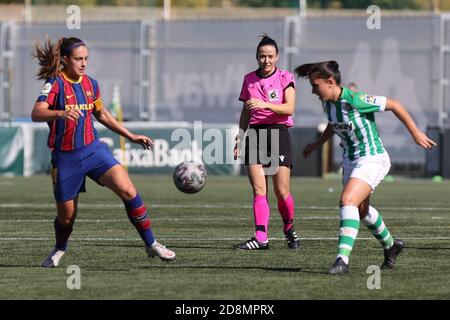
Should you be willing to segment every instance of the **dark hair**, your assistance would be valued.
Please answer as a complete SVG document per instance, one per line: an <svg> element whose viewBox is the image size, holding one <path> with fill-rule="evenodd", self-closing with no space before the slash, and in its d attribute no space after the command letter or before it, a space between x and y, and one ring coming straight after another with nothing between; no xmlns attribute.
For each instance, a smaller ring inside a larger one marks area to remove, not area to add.
<svg viewBox="0 0 450 320"><path fill-rule="evenodd" d="M256 57L258 60L258 52L261 46L270 45L275 47L277 55L278 53L278 47L276 42L265 33L260 36L262 38L257 47L256 52Z"/></svg>
<svg viewBox="0 0 450 320"><path fill-rule="evenodd" d="M37 74L37 79L44 80L57 75L62 68L62 56L70 56L74 49L80 46L87 46L84 42L78 38L73 37L69 38L60 38L56 43L52 43L51 39L47 36L43 47L38 40L35 45L36 50L32 54L32 56L38 59L40 68Z"/></svg>
<svg viewBox="0 0 450 320"><path fill-rule="evenodd" d="M295 71L299 77L308 78L314 73L318 73L318 78L323 79L327 79L333 77L338 85L341 83L341 76L338 63L335 61L326 61L324 62L313 63L305 64L301 65L295 69Z"/></svg>
<svg viewBox="0 0 450 320"><path fill-rule="evenodd" d="M86 45L81 39L73 37L69 38L63 38L62 42L61 43L61 56L70 56L73 50L81 46L86 46Z"/></svg>

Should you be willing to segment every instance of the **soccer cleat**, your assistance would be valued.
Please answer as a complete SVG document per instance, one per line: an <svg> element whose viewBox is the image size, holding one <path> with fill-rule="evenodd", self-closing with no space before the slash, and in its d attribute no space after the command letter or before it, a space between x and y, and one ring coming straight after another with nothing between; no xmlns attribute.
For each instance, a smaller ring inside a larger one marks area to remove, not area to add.
<svg viewBox="0 0 450 320"><path fill-rule="evenodd" d="M385 259L382 265L381 264L381 269L391 269L394 267L396 260L397 257L400 253L404 247L404 241L399 239L395 239L393 245L388 249L384 249L384 255Z"/></svg>
<svg viewBox="0 0 450 320"><path fill-rule="evenodd" d="M152 257L158 256L162 261L166 261L167 262L175 260L176 255L174 251L168 249L164 246L159 243L155 240L150 247L146 247L146 249L148 256L154 258Z"/></svg>
<svg viewBox="0 0 450 320"><path fill-rule="evenodd" d="M251 239L243 243L238 244L234 246L234 249L237 250L265 250L269 248L269 243L267 239L265 242L260 242L254 237L251 238Z"/></svg>
<svg viewBox="0 0 450 320"><path fill-rule="evenodd" d="M57 267L61 259L65 253L65 251L57 249L55 246L50 252L48 256L44 259L41 265L43 267Z"/></svg>
<svg viewBox="0 0 450 320"><path fill-rule="evenodd" d="M288 243L288 248L291 249L299 249L300 247L300 241L293 227L292 227L285 233L285 237Z"/></svg>
<svg viewBox="0 0 450 320"><path fill-rule="evenodd" d="M330 268L328 273L331 274L345 274L349 272L349 269L348 264L344 264L346 263L339 257L334 263L331 268Z"/></svg>

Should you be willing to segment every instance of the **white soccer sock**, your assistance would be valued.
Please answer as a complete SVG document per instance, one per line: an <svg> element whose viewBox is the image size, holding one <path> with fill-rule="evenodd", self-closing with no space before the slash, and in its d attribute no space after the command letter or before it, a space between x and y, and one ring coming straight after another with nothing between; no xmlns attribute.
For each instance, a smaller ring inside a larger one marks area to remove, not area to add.
<svg viewBox="0 0 450 320"><path fill-rule="evenodd" d="M381 245L385 248L390 248L393 243L393 239L381 216L377 210L373 206L369 206L368 214L362 220L364 224L368 227L373 235L377 238Z"/></svg>
<svg viewBox="0 0 450 320"><path fill-rule="evenodd" d="M349 262L349 257L358 233L360 221L358 207L351 205L340 207L340 222L338 252L337 258L341 258L347 265Z"/></svg>

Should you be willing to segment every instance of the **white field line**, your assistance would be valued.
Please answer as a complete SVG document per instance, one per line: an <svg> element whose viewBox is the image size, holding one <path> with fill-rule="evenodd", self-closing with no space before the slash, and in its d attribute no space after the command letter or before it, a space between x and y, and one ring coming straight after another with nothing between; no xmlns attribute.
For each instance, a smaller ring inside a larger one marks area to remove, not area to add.
<svg viewBox="0 0 450 320"><path fill-rule="evenodd" d="M212 238L208 239L202 238L179 238L161 237L160 240L165 241L187 241L202 242L225 241L243 241L249 238ZM115 238L83 237L75 237L70 239L70 241L104 241L108 242L121 241L141 241L141 239L136 237L136 238L125 237L121 238ZM1 237L0 241L52 241L55 239L52 237ZM309 241L335 241L339 239L336 237L300 237L300 240ZM403 240L450 240L450 237L402 237ZM374 237L358 237L357 240L374 240ZM286 241L285 238L269 238L270 241Z"/></svg>
<svg viewBox="0 0 450 320"><path fill-rule="evenodd" d="M220 216L218 217L186 217L172 218L174 217L166 218L149 218L153 221L169 221L173 222L184 221L245 221L254 219L250 216L248 217L236 217ZM4 220L0 219L0 224L9 223L53 223L55 219L6 219ZM129 222L129 219L123 218L125 219L77 219L76 222L79 223L100 223ZM295 218L301 221L304 220L339 220L339 217L335 216L301 216ZM408 216L398 216L394 217L390 217L389 220L409 220L412 218ZM431 219L438 220L442 220L449 219L450 217L431 217Z"/></svg>
<svg viewBox="0 0 450 320"><path fill-rule="evenodd" d="M151 208L190 208L197 209L201 208L222 209L247 209L252 208L252 205L245 205L224 203L210 204L154 204L150 203L147 207ZM51 203L46 204L40 203L6 203L0 204L0 208L21 208L28 209L26 208L41 209L55 209L55 204ZM376 209L388 211L446 211L450 212L450 207L377 207ZM79 204L78 208L95 209L109 209L118 208L123 209L123 204ZM300 210L338 210L339 206L296 206L295 209ZM271 209L276 209L276 207L271 207Z"/></svg>
<svg viewBox="0 0 450 320"><path fill-rule="evenodd" d="M149 218L153 221L210 221L241 221L252 220L253 217L220 217L198 217L192 218L188 217L174 218ZM54 219L29 219L25 220L21 219L14 219L4 220L0 219L0 224L5 223L53 223ZM77 219L76 222L98 223L117 222L129 222L129 219ZM309 217L299 217L296 219L303 220L338 220L338 217L329 217L311 216Z"/></svg>

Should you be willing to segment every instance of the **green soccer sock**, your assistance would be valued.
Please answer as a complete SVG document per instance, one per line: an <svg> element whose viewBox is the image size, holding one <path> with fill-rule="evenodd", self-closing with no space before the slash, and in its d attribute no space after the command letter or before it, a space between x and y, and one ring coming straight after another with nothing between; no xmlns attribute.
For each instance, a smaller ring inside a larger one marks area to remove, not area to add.
<svg viewBox="0 0 450 320"><path fill-rule="evenodd" d="M391 234L388 229L385 225L382 217L376 209L370 206L369 205L369 210L367 215L362 220L365 225L369 228L374 237L378 239L383 248L388 249L393 245L394 240Z"/></svg>
<svg viewBox="0 0 450 320"><path fill-rule="evenodd" d="M359 211L357 207L349 205L350 206L344 206L340 208L340 225L339 234L338 251L337 258L341 258L347 265L349 262L349 257L355 242L358 232L360 224Z"/></svg>

